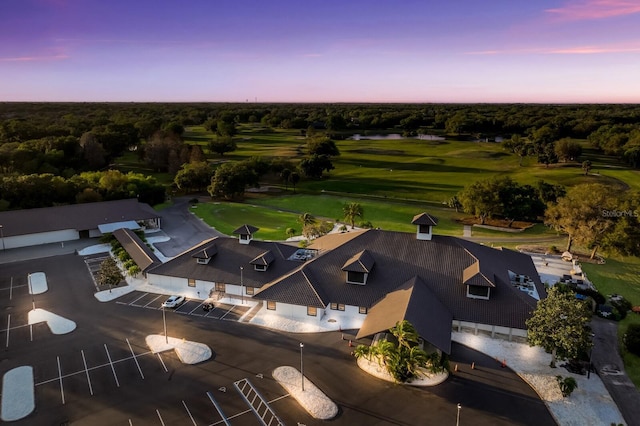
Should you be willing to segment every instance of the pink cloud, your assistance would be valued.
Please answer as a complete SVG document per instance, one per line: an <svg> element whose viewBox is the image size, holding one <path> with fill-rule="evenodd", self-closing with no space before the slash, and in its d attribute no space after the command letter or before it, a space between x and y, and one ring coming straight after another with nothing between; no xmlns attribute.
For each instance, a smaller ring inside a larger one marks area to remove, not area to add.
<svg viewBox="0 0 640 426"><path fill-rule="evenodd" d="M569 55L588 54L602 54L623 53L640 52L640 42L629 43L606 45L577 46L563 47L552 47L532 48L514 49L492 50L465 52L469 55L509 55L532 54L565 54Z"/></svg>
<svg viewBox="0 0 640 426"><path fill-rule="evenodd" d="M59 54L60 55L40 56L32 56L10 57L0 57L0 62L43 62L65 60L69 58L69 55Z"/></svg>
<svg viewBox="0 0 640 426"><path fill-rule="evenodd" d="M564 6L559 8L547 9L546 12L558 19L565 21L572 21L601 19L640 13L640 3L636 0L582 0L580 1L570 1Z"/></svg>

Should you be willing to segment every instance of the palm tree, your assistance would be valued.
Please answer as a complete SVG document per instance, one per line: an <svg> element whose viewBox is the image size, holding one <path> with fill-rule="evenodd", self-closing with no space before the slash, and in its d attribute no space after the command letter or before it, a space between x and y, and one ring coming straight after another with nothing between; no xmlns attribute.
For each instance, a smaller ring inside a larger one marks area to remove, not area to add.
<svg viewBox="0 0 640 426"><path fill-rule="evenodd" d="M305 212L298 217L298 221L304 226L315 224L316 220L314 216L307 212Z"/></svg>
<svg viewBox="0 0 640 426"><path fill-rule="evenodd" d="M353 202L348 204L343 207L343 211L345 219L351 224L351 228L354 229L355 223L356 218L363 218L363 210L362 206L358 203Z"/></svg>
<svg viewBox="0 0 640 426"><path fill-rule="evenodd" d="M288 237L291 238L296 235L295 234L296 232L294 228L287 228L285 232Z"/></svg>

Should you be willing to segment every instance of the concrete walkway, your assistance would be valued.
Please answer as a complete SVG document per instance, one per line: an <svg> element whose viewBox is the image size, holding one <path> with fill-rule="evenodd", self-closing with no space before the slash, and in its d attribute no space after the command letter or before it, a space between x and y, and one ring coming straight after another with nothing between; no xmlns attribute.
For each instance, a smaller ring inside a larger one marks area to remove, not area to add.
<svg viewBox="0 0 640 426"><path fill-rule="evenodd" d="M28 260L38 259L53 256L77 253L78 251L90 246L100 244L99 238L91 238L89 239L84 239L69 241L61 243L53 243L27 247L16 248L0 251L0 264Z"/></svg>

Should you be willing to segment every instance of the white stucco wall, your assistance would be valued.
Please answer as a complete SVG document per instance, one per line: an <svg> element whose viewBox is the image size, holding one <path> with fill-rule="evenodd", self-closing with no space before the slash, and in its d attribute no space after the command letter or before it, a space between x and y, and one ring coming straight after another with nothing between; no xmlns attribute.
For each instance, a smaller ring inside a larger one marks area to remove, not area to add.
<svg viewBox="0 0 640 426"><path fill-rule="evenodd" d="M324 309L318 307L316 316L307 316L307 308L308 307L277 302L275 310L266 310L267 303L265 300L263 308L269 313L276 314L283 318L314 324L320 324L322 318L324 314Z"/></svg>
<svg viewBox="0 0 640 426"><path fill-rule="evenodd" d="M61 230L55 231L34 234L30 234L18 236L6 237L2 239L4 243L4 248L7 249L32 246L51 243L57 243L66 241L77 240L80 238L79 233L75 230Z"/></svg>

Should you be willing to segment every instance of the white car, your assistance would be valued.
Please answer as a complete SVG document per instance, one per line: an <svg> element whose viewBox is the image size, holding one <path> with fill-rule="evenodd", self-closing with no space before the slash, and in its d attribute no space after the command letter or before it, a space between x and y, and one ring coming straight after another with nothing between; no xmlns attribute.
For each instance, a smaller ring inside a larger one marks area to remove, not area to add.
<svg viewBox="0 0 640 426"><path fill-rule="evenodd" d="M181 296L173 295L174 296L170 296L167 300L162 303L162 307L165 308L176 308L182 304L185 300L185 296Z"/></svg>

